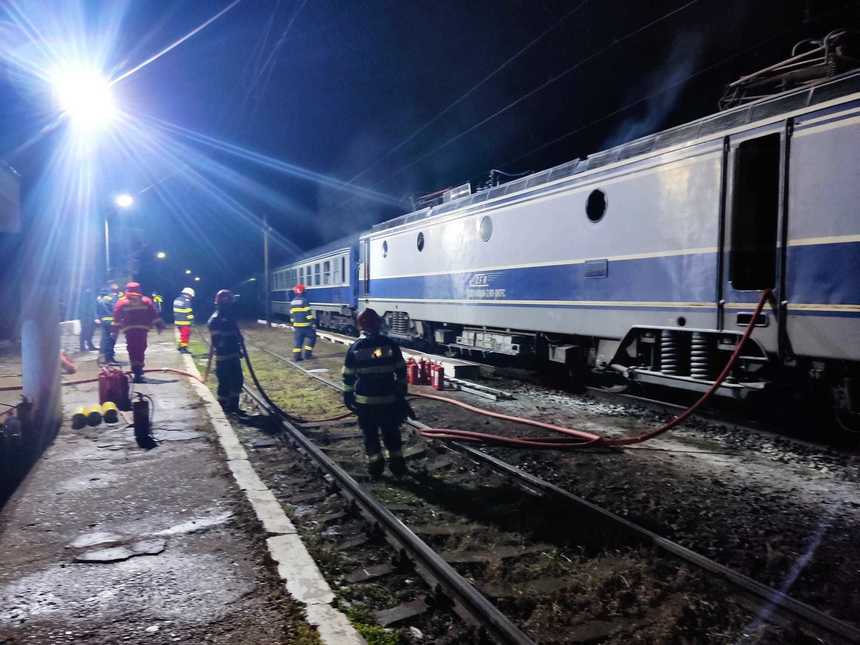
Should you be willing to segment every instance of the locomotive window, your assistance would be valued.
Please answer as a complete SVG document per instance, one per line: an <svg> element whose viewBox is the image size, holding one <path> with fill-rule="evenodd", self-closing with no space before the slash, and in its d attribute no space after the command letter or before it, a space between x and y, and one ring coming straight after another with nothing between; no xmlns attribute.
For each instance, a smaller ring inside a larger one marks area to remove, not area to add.
<svg viewBox="0 0 860 645"><path fill-rule="evenodd" d="M388 245L387 241L383 241L382 247L383 253L383 257L387 257L388 253Z"/></svg>
<svg viewBox="0 0 860 645"><path fill-rule="evenodd" d="M419 252L423 251L425 241L423 232L419 232L417 238L417 248Z"/></svg>
<svg viewBox="0 0 860 645"><path fill-rule="evenodd" d="M492 219L488 216L483 216L479 223L479 235L482 241L488 242L492 236L493 232L493 224Z"/></svg>
<svg viewBox="0 0 860 645"><path fill-rule="evenodd" d="M740 290L754 290L773 287L776 279L777 237L777 227L779 211L780 155L780 134L776 133L740 143L735 154L734 187L732 203L731 230L730 278L733 288Z"/></svg>
<svg viewBox="0 0 860 645"><path fill-rule="evenodd" d="M604 192L598 189L594 189L589 195L586 204L586 213L589 220L594 223L598 222L604 217L607 207L607 200Z"/></svg>

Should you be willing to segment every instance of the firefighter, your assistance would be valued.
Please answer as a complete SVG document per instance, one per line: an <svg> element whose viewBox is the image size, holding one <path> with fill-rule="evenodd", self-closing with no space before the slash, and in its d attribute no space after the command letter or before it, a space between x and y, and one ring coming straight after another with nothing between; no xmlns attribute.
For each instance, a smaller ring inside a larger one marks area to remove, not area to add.
<svg viewBox="0 0 860 645"><path fill-rule="evenodd" d="M102 362L107 364L116 362L114 350L113 325L113 311L115 306L119 299L119 288L116 283L112 283L100 291L100 296L97 301L97 314L100 324L101 329L100 340L100 352Z"/></svg>
<svg viewBox="0 0 860 645"><path fill-rule="evenodd" d="M173 303L173 308L174 322L180 337L178 345L178 352L187 354L190 353L188 349L189 341L194 321L192 302L196 294L193 288L189 287L184 287Z"/></svg>
<svg viewBox="0 0 860 645"><path fill-rule="evenodd" d="M216 374L218 381L217 397L226 414L245 415L239 408L239 400L244 382L241 361L243 350L243 344L240 330L233 310L235 301L234 295L231 290L223 289L218 291L215 297L216 310L209 319L207 325L211 335L211 352L214 353Z"/></svg>
<svg viewBox="0 0 860 645"><path fill-rule="evenodd" d="M113 337L115 341L120 331L124 333L132 371L135 383L145 383L143 373L145 362L145 353L147 346L147 336L149 331L153 326L157 328L159 334L164 330L164 324L159 316L151 299L142 295L140 284L136 282L129 282L126 286L125 294L115 305L113 313Z"/></svg>
<svg viewBox="0 0 860 645"><path fill-rule="evenodd" d="M78 316L81 328L79 346L81 353L95 350L92 339L96 325L100 323L100 319L97 319L97 300L91 288L84 288L80 296L78 307Z"/></svg>
<svg viewBox="0 0 860 645"><path fill-rule="evenodd" d="M294 340L293 357L296 362L305 359L311 359L316 337L313 312L305 295L305 285L297 284L294 288L294 297L290 305L290 316L294 330Z"/></svg>
<svg viewBox="0 0 860 645"><path fill-rule="evenodd" d="M412 413L405 397L407 393L406 367L399 347L394 341L380 333L382 321L375 310L367 308L358 317L357 322L364 335L351 346L347 352L342 373L344 389L344 404L357 414L359 425L363 433L370 475L375 478L381 476L385 466L380 440L380 435L389 455L389 468L393 475L401 478L407 471L401 448L400 424Z"/></svg>

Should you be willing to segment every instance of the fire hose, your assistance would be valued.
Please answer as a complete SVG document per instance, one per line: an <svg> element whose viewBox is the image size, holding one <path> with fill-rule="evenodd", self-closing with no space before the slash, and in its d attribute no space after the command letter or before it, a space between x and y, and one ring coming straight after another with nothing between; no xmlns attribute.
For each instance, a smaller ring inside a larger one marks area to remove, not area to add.
<svg viewBox="0 0 860 645"><path fill-rule="evenodd" d="M752 334L754 325L771 294L771 290L765 289L762 294L749 323L726 364L716 379L698 400L680 414L657 428L632 437L609 438L593 433L527 418L509 415L481 408L447 397L422 393L409 393L411 397L443 402L488 417L559 433L562 437L532 437L522 436L512 437L489 433L447 428L417 429L418 434L426 439L453 440L501 447L562 450L596 446L605 447L617 447L641 443L663 434L681 424L712 396L735 367L745 344ZM290 414L279 407L268 395L258 379L242 338L243 355L252 380L266 402L274 410L288 420L295 423L320 423L340 420L353 416L351 412L327 418L310 420ZM170 373L188 377L204 384L205 380L192 373L172 368L157 368L143 371ZM97 377L63 382L63 386L89 383L99 381ZM21 390L22 386L4 386L0 391Z"/></svg>

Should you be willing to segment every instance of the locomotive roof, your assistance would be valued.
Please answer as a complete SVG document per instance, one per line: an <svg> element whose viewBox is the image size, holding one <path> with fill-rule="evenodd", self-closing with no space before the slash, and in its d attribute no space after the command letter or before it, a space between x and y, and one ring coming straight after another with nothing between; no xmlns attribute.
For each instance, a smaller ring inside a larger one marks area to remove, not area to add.
<svg viewBox="0 0 860 645"><path fill-rule="evenodd" d="M636 156L674 146L736 128L781 114L810 107L856 92L860 91L860 70L855 70L810 87L790 91L707 116L692 122L634 140L588 156L583 159L577 159L468 196L405 214L373 226L372 232L381 231L449 212L501 196L537 186Z"/></svg>

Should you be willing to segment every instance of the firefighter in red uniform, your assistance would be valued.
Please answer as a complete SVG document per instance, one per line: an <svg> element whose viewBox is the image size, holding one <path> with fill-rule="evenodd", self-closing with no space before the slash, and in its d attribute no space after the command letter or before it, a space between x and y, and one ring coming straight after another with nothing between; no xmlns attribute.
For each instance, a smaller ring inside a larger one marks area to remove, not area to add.
<svg viewBox="0 0 860 645"><path fill-rule="evenodd" d="M151 299L142 295L140 284L136 282L129 282L126 286L125 295L116 303L113 314L113 335L115 340L120 331L125 334L128 353L135 383L141 383L145 382L143 375L147 342L147 334L154 325L160 334L164 328L164 324L160 318L154 304Z"/></svg>

